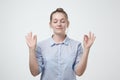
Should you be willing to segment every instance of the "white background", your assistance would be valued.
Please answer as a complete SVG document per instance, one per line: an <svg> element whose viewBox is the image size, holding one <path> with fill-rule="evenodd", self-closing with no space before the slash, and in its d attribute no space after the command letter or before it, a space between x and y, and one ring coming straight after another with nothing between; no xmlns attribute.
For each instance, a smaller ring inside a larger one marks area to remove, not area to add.
<svg viewBox="0 0 120 80"><path fill-rule="evenodd" d="M51 34L51 30L49 27L49 19L50 13L58 7L62 7L68 13L70 24L68 32L68 35L72 38L76 40L80 40L82 42L84 34L88 34L89 30L95 33L96 39L91 49L88 61L88 65L86 70L82 77L77 77L78 80L120 80L120 59L119 61L120 53L120 28L119 30L120 24L120 1L118 0L65 0L0 0L0 80L39 80L40 75L36 77L34 77L30 74L29 67L29 57L28 48L25 41L25 35L29 32L31 31L38 36L38 41L48 38Z"/></svg>

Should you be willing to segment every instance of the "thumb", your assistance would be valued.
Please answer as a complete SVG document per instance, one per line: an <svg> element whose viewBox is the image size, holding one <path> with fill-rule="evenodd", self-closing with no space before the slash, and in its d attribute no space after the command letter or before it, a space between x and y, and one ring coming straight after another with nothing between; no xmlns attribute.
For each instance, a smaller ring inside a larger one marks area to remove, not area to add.
<svg viewBox="0 0 120 80"><path fill-rule="evenodd" d="M37 35L34 35L33 38L35 40L37 40Z"/></svg>
<svg viewBox="0 0 120 80"><path fill-rule="evenodd" d="M88 36L86 35L84 35L84 41L86 42L88 40Z"/></svg>
<svg viewBox="0 0 120 80"><path fill-rule="evenodd" d="M35 46L37 43L37 35L35 35L34 34L33 39L35 42Z"/></svg>

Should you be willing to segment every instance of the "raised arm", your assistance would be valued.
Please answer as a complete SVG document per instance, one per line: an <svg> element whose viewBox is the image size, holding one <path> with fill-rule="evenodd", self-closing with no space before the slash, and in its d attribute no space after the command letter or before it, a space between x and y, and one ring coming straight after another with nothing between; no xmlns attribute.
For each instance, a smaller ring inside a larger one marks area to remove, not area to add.
<svg viewBox="0 0 120 80"><path fill-rule="evenodd" d="M84 47L83 54L78 64L77 65L76 69L75 70L76 75L81 76L84 72L86 68L87 64L88 57L90 49L90 48L94 42L95 38L96 38L93 33L89 32L89 35L84 35L84 39L83 44L84 42Z"/></svg>
<svg viewBox="0 0 120 80"><path fill-rule="evenodd" d="M28 35L26 37L26 42L29 48L29 65L30 71L33 76L37 76L39 73L39 68L36 56L36 53L35 48L36 50L37 37L36 35L32 35L32 32L28 33Z"/></svg>

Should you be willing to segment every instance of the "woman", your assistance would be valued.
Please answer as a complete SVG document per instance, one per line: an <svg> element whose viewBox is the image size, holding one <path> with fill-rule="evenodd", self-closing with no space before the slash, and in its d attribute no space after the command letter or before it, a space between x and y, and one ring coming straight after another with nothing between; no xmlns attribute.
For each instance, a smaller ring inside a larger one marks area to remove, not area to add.
<svg viewBox="0 0 120 80"><path fill-rule="evenodd" d="M50 18L50 22L49 24L53 31L53 35L49 38L45 40L41 41L37 44L37 37L36 35L32 35L32 32L28 33L28 34L26 37L26 42L29 48L29 61L30 71L33 76L36 76L41 73L41 80L76 80L76 75L81 76L84 72L86 68L87 64L88 57L90 49L95 39L95 38L94 34L90 32L89 35L86 35L85 34L83 44L84 42L83 49L81 43L82 42L76 41L68 37L66 33L66 29L69 27L69 23L67 13L61 8L57 8L56 10L51 13Z"/></svg>

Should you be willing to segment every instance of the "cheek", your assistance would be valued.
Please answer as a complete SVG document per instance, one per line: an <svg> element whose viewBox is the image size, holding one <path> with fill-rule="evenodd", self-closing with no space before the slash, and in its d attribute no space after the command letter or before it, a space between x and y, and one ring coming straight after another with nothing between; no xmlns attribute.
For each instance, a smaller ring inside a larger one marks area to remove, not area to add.
<svg viewBox="0 0 120 80"><path fill-rule="evenodd" d="M66 22L62 24L67 28L69 24L67 23L69 22Z"/></svg>
<svg viewBox="0 0 120 80"><path fill-rule="evenodd" d="M51 28L55 28L55 24L51 24L50 26Z"/></svg>
<svg viewBox="0 0 120 80"><path fill-rule="evenodd" d="M65 29L69 27L67 26L69 25L65 24L63 25Z"/></svg>

